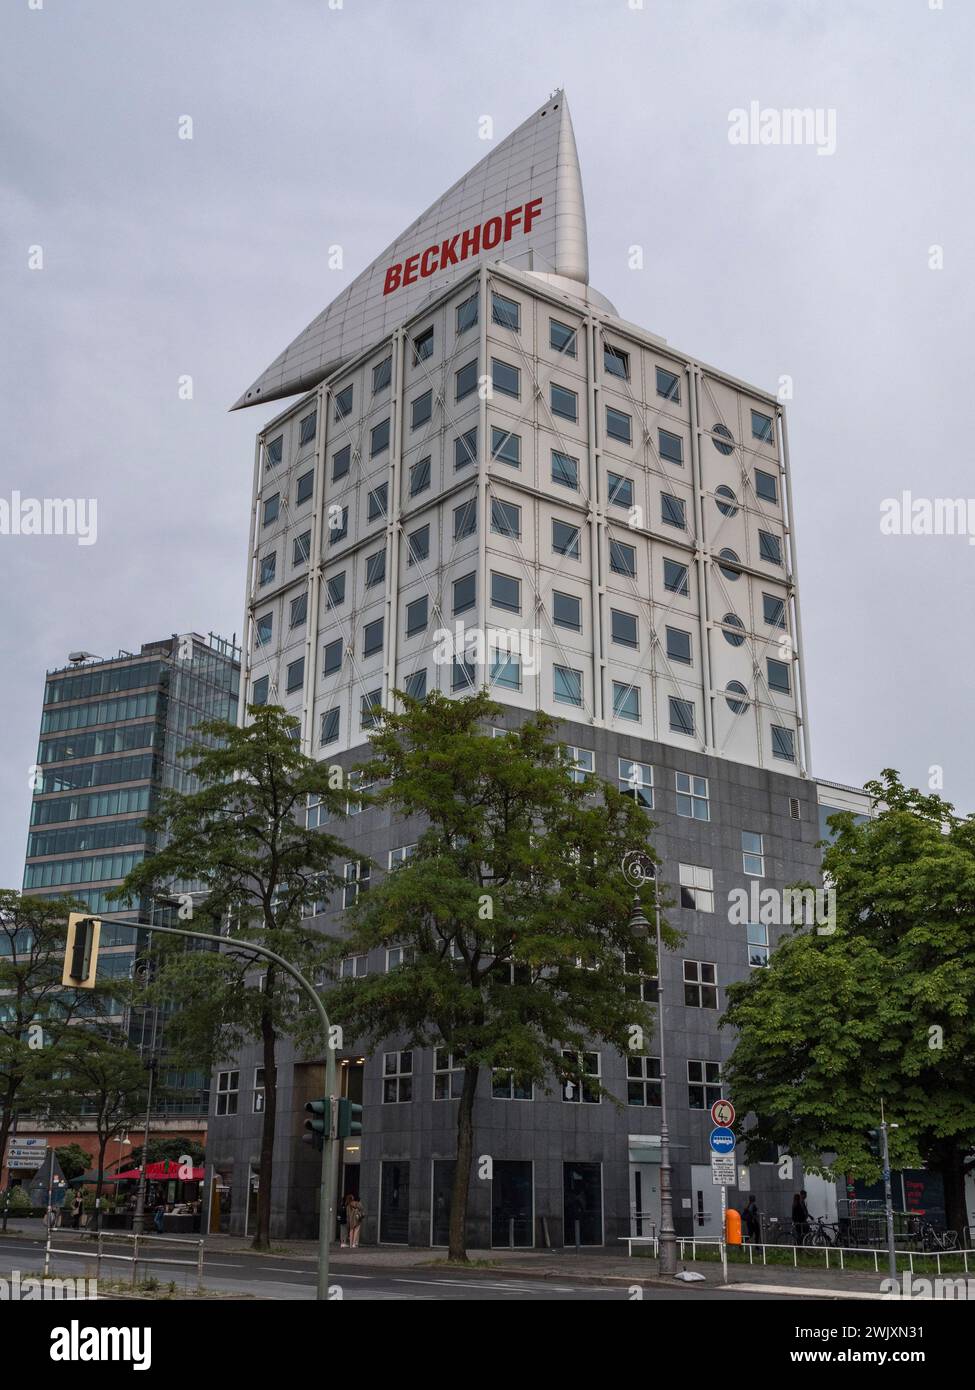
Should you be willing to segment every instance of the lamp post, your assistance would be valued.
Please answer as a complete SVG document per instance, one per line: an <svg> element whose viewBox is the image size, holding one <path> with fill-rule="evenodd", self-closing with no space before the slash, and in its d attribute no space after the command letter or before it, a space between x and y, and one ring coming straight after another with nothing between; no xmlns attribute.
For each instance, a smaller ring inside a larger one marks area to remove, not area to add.
<svg viewBox="0 0 975 1390"><path fill-rule="evenodd" d="M654 888L655 946L657 969L657 1007L661 1113L660 1134L660 1203L659 1274L673 1276L677 1273L676 1231L674 1227L668 1116L662 956L661 913L658 870L652 858L643 851L634 851L626 855L622 866L625 879L631 886L640 887L651 879ZM641 906L639 896L635 894L629 923L631 931L637 934L649 932L649 924Z"/></svg>

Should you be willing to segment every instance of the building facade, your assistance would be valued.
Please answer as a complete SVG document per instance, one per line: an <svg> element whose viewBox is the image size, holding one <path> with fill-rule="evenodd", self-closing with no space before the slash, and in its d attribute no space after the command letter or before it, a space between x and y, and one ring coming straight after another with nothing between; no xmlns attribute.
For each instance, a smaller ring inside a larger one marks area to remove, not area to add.
<svg viewBox="0 0 975 1390"><path fill-rule="evenodd" d="M137 653L122 652L108 661L81 653L67 666L49 671L46 676L23 885L23 893L49 896L71 895L104 919L98 969L102 980L129 979L146 938L111 922L136 915L148 923L152 907L146 903L124 911L106 896L156 846L143 821L156 810L163 789L193 790L195 783L180 753L197 739L193 727L206 719L237 720L241 652L235 641L187 633L144 644ZM160 1103L154 1126L205 1139L209 1077L205 1070L165 1076L176 1095ZM161 1022L154 1010L132 1010L118 1003L113 1016L139 1050L158 1055L163 1044ZM18 1126L26 1133L28 1117Z"/></svg>
<svg viewBox="0 0 975 1390"><path fill-rule="evenodd" d="M780 401L628 322L589 284L584 205L574 137L564 96L559 92L416 222L259 377L237 406L304 393L259 431L255 447L244 680L247 703L279 702L299 718L305 751L348 769L366 756L374 707L394 708L398 691L462 696L486 685L504 708L504 729L540 709L555 716L578 769L625 786L648 810L683 946L662 962L677 1227L715 1235L721 1196L710 1180L709 1113L733 1039L718 1027L726 986L764 964L778 929L730 919L732 889L819 881L819 796L811 775L787 428ZM649 1231L659 1213L659 1063L652 1045L642 1058L594 1052L586 1061L619 1104L590 1089L514 1094L509 1082L483 1075L475 1115L477 1152L490 1157L491 1177L473 1181L470 1237L473 1245L600 1244ZM448 1056L394 1039L378 1055L342 1054L343 1089L364 1104L363 1136L345 1144L342 1189L360 1192L366 1209L365 1238L387 1243L444 1244L455 1139L457 1075ZM236 1231L252 1220L263 1095L258 1053L248 1049L214 1080L209 1159ZM317 1220L316 1156L299 1142L305 1100L322 1093L322 1067L283 1051L273 1216L276 1233L312 1234ZM394 870L422 829L370 808L341 825L340 834L371 866L347 865L347 887L316 914L324 931L341 932L342 913L378 874ZM743 1176L762 1205L787 1213L791 1200L772 1161ZM346 962L351 975L397 967L395 955Z"/></svg>

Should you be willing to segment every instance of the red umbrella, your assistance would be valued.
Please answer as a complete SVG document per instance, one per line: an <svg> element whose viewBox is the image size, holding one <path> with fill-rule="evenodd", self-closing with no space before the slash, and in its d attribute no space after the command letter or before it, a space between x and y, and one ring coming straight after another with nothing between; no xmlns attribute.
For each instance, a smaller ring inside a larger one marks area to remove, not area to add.
<svg viewBox="0 0 975 1390"><path fill-rule="evenodd" d="M198 1182L203 1180L205 1172L204 1168L192 1168L187 1176L180 1164L172 1160L166 1160L147 1164L146 1173L147 1180L155 1181L171 1179L179 1179ZM113 1181L139 1179L141 1172L139 1167L113 1175Z"/></svg>

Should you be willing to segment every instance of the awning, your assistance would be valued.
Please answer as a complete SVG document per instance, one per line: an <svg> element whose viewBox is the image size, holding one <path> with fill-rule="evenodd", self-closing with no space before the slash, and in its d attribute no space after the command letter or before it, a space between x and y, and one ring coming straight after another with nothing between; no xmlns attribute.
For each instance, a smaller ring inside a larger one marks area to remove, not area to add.
<svg viewBox="0 0 975 1390"><path fill-rule="evenodd" d="M148 1164L146 1168L146 1174L147 1180L154 1181L177 1180L200 1182L204 1179L205 1168L192 1168L187 1177L185 1170L181 1171L181 1165L172 1159ZM111 1181L136 1180L140 1178L141 1171L140 1167L112 1175Z"/></svg>

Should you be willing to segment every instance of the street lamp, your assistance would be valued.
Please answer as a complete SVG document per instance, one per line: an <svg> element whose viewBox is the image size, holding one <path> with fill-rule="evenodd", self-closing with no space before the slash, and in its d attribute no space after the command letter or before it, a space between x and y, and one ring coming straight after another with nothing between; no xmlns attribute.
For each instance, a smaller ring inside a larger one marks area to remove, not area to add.
<svg viewBox="0 0 975 1390"><path fill-rule="evenodd" d="M661 912L658 871L654 860L643 851L632 851L625 856L622 866L624 877L631 886L639 887L652 880L654 890L655 944L657 967L657 1005L661 1116L660 1131L660 1201L659 1274L674 1276L677 1272L676 1232L674 1227L669 1134L667 1118L667 1084L663 995ZM630 929L636 934L649 933L649 925L638 897L635 893L629 923Z"/></svg>

